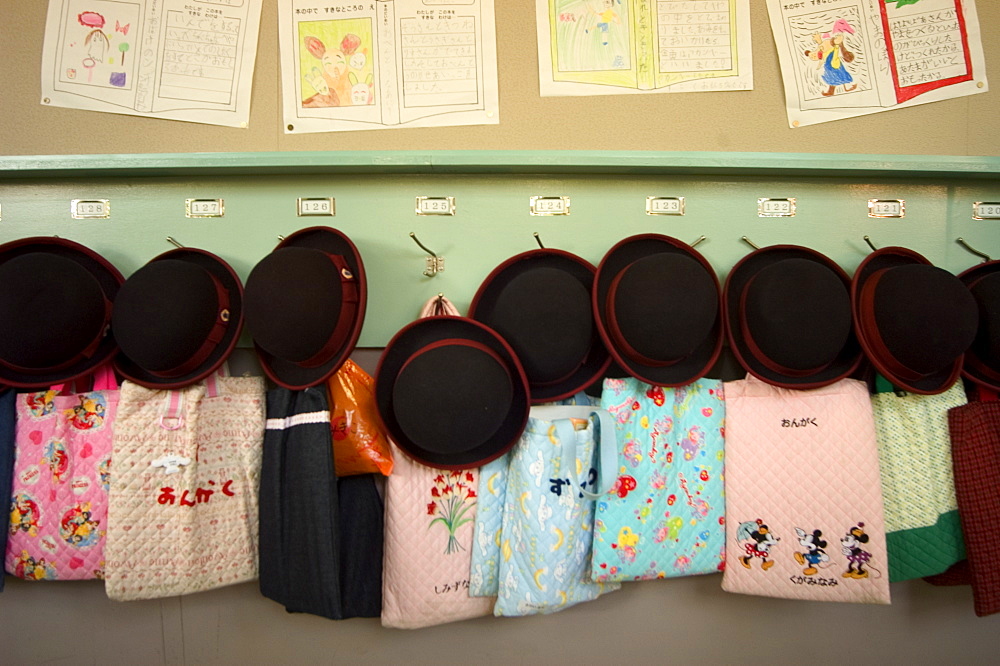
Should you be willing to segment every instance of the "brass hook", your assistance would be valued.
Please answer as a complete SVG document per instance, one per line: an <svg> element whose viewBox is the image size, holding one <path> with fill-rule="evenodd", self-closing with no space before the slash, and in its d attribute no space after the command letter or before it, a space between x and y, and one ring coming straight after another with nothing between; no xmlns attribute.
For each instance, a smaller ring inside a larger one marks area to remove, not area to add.
<svg viewBox="0 0 1000 666"><path fill-rule="evenodd" d="M539 233L537 232L533 232L533 235L536 241L541 249L545 249L545 247L540 239Z"/></svg>
<svg viewBox="0 0 1000 666"><path fill-rule="evenodd" d="M166 240L177 248L182 249L186 246L184 246L172 237L167 235Z"/></svg>
<svg viewBox="0 0 1000 666"><path fill-rule="evenodd" d="M444 257L439 256L431 250L422 244L416 236L414 232L410 232L409 235L419 247L430 255L426 259L426 267L423 276L432 277L444 270ZM444 298L442 293L441 298Z"/></svg>
<svg viewBox="0 0 1000 666"><path fill-rule="evenodd" d="M988 255L970 246L962 237L957 237L956 242L963 246L969 252L984 259L984 262L988 262L992 260Z"/></svg>
<svg viewBox="0 0 1000 666"><path fill-rule="evenodd" d="M748 237L744 235L740 239L752 247L756 250L760 250L760 247L751 241Z"/></svg>
<svg viewBox="0 0 1000 666"><path fill-rule="evenodd" d="M278 234L277 237L279 241L279 242L283 242L285 240L285 236Z"/></svg>
<svg viewBox="0 0 1000 666"><path fill-rule="evenodd" d="M702 242L706 240L706 236L702 235L692 243L690 245L691 249L695 247ZM744 240L746 240L746 237L744 237Z"/></svg>
<svg viewBox="0 0 1000 666"><path fill-rule="evenodd" d="M877 251L878 249L873 243L868 235L865 235L863 238L866 243L868 244L872 251Z"/></svg>

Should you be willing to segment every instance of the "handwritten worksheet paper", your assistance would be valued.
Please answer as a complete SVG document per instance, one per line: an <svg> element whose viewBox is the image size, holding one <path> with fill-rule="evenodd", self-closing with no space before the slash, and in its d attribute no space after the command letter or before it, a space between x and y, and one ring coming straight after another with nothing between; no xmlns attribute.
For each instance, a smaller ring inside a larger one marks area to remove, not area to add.
<svg viewBox="0 0 1000 666"><path fill-rule="evenodd" d="M536 22L538 38L540 94L546 96L752 90L752 54L749 24L749 0L536 0Z"/></svg>
<svg viewBox="0 0 1000 666"><path fill-rule="evenodd" d="M247 127L262 0L50 0L45 30L42 64L42 103L47 105L237 127Z"/></svg>
<svg viewBox="0 0 1000 666"><path fill-rule="evenodd" d="M988 89L979 25L974 0L768 0L769 16L778 51L785 92L788 121L792 128L984 92Z"/></svg>
<svg viewBox="0 0 1000 666"><path fill-rule="evenodd" d="M283 114L286 133L294 133L487 124L499 123L498 87L494 9L493 0L380 0L352 1L322 0L279 0L279 42L281 57Z"/></svg>

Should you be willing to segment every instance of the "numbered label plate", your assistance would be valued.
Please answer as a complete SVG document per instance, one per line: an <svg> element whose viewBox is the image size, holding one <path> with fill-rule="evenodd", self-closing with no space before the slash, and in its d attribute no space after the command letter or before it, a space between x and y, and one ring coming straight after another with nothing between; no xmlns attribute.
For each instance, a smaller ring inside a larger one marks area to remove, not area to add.
<svg viewBox="0 0 1000 666"><path fill-rule="evenodd" d="M303 198L301 197L297 199L297 216L335 216L336 212L335 205L335 199L332 197L321 197Z"/></svg>
<svg viewBox="0 0 1000 666"><path fill-rule="evenodd" d="M106 219L110 217L110 202L106 199L96 199L92 200L71 200L71 215L73 219Z"/></svg>
<svg viewBox="0 0 1000 666"><path fill-rule="evenodd" d="M684 210L685 202L684 197L668 197L646 196L646 215L671 215L680 216L684 215Z"/></svg>
<svg viewBox="0 0 1000 666"><path fill-rule="evenodd" d="M793 217L796 213L796 198L758 198L757 202L758 208L758 217Z"/></svg>
<svg viewBox="0 0 1000 666"><path fill-rule="evenodd" d="M973 207L973 219L979 220L990 219L1000 219L1000 202L974 202Z"/></svg>
<svg viewBox="0 0 1000 666"><path fill-rule="evenodd" d="M566 196L532 196L530 199L530 214L537 216L545 216L570 215L570 197Z"/></svg>
<svg viewBox="0 0 1000 666"><path fill-rule="evenodd" d="M887 199L868 199L868 217L875 218L903 218L905 215L905 200Z"/></svg>
<svg viewBox="0 0 1000 666"><path fill-rule="evenodd" d="M186 217L191 218L203 218L224 217L224 199L186 199L185 204Z"/></svg>
<svg viewBox="0 0 1000 666"><path fill-rule="evenodd" d="M418 196L415 200L415 211L417 215L440 215L451 216L455 215L456 210L455 197L438 197Z"/></svg>

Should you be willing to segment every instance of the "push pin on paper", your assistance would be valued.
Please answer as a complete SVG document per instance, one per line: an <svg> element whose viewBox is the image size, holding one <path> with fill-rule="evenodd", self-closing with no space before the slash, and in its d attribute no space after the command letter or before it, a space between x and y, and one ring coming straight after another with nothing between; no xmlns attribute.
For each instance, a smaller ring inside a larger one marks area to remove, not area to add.
<svg viewBox="0 0 1000 666"><path fill-rule="evenodd" d="M189 458L173 454L166 455L151 462L151 467L160 467L164 469L164 474L168 475L180 472L182 466L190 465L191 459Z"/></svg>

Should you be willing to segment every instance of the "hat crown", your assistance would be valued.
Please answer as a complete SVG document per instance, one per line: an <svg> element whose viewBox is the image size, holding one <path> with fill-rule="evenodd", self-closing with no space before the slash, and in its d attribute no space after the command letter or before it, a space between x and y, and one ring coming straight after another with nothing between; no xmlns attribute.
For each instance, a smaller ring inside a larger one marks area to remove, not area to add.
<svg viewBox="0 0 1000 666"><path fill-rule="evenodd" d="M530 383L545 383L558 381L580 367L592 345L594 334L590 292L578 278L563 270L547 266L538 266L515 276L499 290L488 324L507 341L518 355Z"/></svg>
<svg viewBox="0 0 1000 666"><path fill-rule="evenodd" d="M880 336L888 352L904 366L925 375L940 371L952 363L969 348L976 336L978 325L978 307L971 293L957 277L940 268L923 264L910 264L880 271L873 285L874 292L873 303L874 319Z"/></svg>
<svg viewBox="0 0 1000 666"><path fill-rule="evenodd" d="M979 316L979 324L976 336L971 346L971 350L989 367L1000 372L1000 272L988 274L970 286L970 291L977 304Z"/></svg>
<svg viewBox="0 0 1000 666"><path fill-rule="evenodd" d="M213 327L219 313L219 302L215 284L205 269L193 263L176 259L163 259L146 264L124 282L116 298L112 324L121 351L130 359L141 367L154 371L167 370L179 366L197 351Z"/></svg>
<svg viewBox="0 0 1000 666"><path fill-rule="evenodd" d="M327 254L319 250L301 247L284 247L277 249L262 259L251 272L246 282L244 303L246 324L256 344L269 353L286 360L300 362L311 358L324 347L337 325L342 306L341 273Z"/></svg>
<svg viewBox="0 0 1000 666"><path fill-rule="evenodd" d="M98 337L106 323L104 292L98 279L78 262L66 257L46 252L26 252L0 264L0 339L0 358L23 368L49 368L73 359Z"/></svg>
<svg viewBox="0 0 1000 666"><path fill-rule="evenodd" d="M392 390L392 409L395 420L404 435L425 450L452 455L471 451L482 445L497 433L508 415L513 398L513 386L509 372L498 356L477 343L456 339L440 341L415 352L405 363L397 375ZM446 405L447 418L441 418L441 405Z"/></svg>
<svg viewBox="0 0 1000 666"><path fill-rule="evenodd" d="M788 258L763 267L746 285L742 315L755 344L767 358L794 370L808 370L822 367L834 360L846 345L852 330L851 304L847 284L828 267L812 259Z"/></svg>
<svg viewBox="0 0 1000 666"><path fill-rule="evenodd" d="M622 270L608 294L613 303L612 309L619 334L636 352L650 359L667 362L685 358L701 345L711 333L719 314L717 283L700 262L688 255L672 252L662 252L637 259Z"/></svg>

